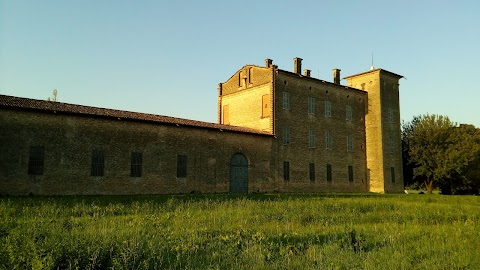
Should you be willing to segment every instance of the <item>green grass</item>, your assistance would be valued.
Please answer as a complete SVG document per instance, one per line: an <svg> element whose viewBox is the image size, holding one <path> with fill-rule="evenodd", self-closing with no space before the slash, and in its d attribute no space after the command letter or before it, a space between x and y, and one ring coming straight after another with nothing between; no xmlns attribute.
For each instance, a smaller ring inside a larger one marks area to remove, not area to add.
<svg viewBox="0 0 480 270"><path fill-rule="evenodd" d="M0 198L0 269L478 269L480 265L480 197L471 196L342 194L304 195L275 194L239 196L217 195L173 196L133 196Z"/></svg>

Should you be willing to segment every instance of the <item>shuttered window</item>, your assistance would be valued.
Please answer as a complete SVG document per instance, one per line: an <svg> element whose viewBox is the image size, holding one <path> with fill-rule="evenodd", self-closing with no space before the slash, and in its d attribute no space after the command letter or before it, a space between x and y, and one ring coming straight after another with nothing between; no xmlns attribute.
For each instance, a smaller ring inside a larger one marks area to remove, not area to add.
<svg viewBox="0 0 480 270"><path fill-rule="evenodd" d="M349 182L353 182L353 166L348 166L348 178Z"/></svg>
<svg viewBox="0 0 480 270"><path fill-rule="evenodd" d="M315 131L314 129L310 129L309 132L309 148L315 148Z"/></svg>
<svg viewBox="0 0 480 270"><path fill-rule="evenodd" d="M270 108L269 104L270 100L270 95L263 95L262 98L262 117L265 118L270 116Z"/></svg>
<svg viewBox="0 0 480 270"><path fill-rule="evenodd" d="M131 157L131 177L141 177L142 175L142 153L138 152L132 152Z"/></svg>
<svg viewBox="0 0 480 270"><path fill-rule="evenodd" d="M290 174L289 163L288 161L284 161L283 164L283 178L285 181L289 181L290 179Z"/></svg>
<svg viewBox="0 0 480 270"><path fill-rule="evenodd" d="M185 155L178 155L177 160L177 178L186 178L187 176L187 156Z"/></svg>
<svg viewBox="0 0 480 270"><path fill-rule="evenodd" d="M331 182L332 180L332 166L329 164L327 164L327 172L326 177L328 182Z"/></svg>
<svg viewBox="0 0 480 270"><path fill-rule="evenodd" d="M223 108L223 124L228 125L230 124L229 119L229 105L224 105Z"/></svg>
<svg viewBox="0 0 480 270"><path fill-rule="evenodd" d="M44 171L45 148L44 146L43 146L32 146L31 145L29 154L28 173L30 175L43 175Z"/></svg>
<svg viewBox="0 0 480 270"><path fill-rule="evenodd" d="M93 150L92 152L91 171L91 176L104 176L104 152L100 150Z"/></svg>
<svg viewBox="0 0 480 270"><path fill-rule="evenodd" d="M308 97L308 114L315 114L315 99L312 97Z"/></svg>
<svg viewBox="0 0 480 270"><path fill-rule="evenodd" d="M310 163L309 166L309 177L310 181L314 182L315 180L315 165L314 163Z"/></svg>

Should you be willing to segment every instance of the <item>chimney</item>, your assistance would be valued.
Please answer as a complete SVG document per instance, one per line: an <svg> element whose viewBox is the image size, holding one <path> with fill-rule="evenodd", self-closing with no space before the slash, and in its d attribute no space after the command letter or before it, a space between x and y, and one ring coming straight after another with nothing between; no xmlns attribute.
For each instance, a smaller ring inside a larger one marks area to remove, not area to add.
<svg viewBox="0 0 480 270"><path fill-rule="evenodd" d="M272 59L267 59L269 58L265 59L265 66L267 67L271 67L272 65Z"/></svg>
<svg viewBox="0 0 480 270"><path fill-rule="evenodd" d="M302 60L303 59L296 57L292 60L294 60L294 73L302 75L301 74L301 64Z"/></svg>
<svg viewBox="0 0 480 270"><path fill-rule="evenodd" d="M312 70L306 69L304 71L304 76L309 77L310 77L311 71Z"/></svg>
<svg viewBox="0 0 480 270"><path fill-rule="evenodd" d="M336 68L334 69L333 70L334 83L336 84L340 84L340 72L341 70Z"/></svg>

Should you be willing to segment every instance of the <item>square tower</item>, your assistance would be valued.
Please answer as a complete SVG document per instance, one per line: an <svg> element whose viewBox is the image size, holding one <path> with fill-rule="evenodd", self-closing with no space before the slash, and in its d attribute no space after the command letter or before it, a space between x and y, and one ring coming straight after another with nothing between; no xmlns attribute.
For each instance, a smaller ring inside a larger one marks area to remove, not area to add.
<svg viewBox="0 0 480 270"><path fill-rule="evenodd" d="M346 77L349 86L364 90L368 92L368 107L365 119L367 166L367 171L370 190L372 192L385 193L402 192L404 188L403 177L400 122L399 91L399 81L403 76L381 69L372 69L370 71Z"/></svg>

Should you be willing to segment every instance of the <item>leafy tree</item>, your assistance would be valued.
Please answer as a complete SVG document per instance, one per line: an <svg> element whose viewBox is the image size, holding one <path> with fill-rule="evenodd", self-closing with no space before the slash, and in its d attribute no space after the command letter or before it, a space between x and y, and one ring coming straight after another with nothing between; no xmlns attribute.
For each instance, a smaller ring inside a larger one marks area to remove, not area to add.
<svg viewBox="0 0 480 270"><path fill-rule="evenodd" d="M470 162L468 164L461 174L456 173L453 175L452 180L441 184L442 194L479 194L480 188L480 153L479 151L475 158ZM459 128L462 129L471 136L477 145L480 145L480 129L475 128L475 126L471 125L467 125L461 124Z"/></svg>
<svg viewBox="0 0 480 270"><path fill-rule="evenodd" d="M443 187L452 186L454 177L461 175L471 162L475 160L480 152L480 145L471 134L472 130L464 126L458 126L450 121L447 116L435 115L430 115L426 115L414 117L411 123L403 123L402 138L404 142L405 155L407 156L409 164L413 166L412 170L413 176L422 179L428 193L432 193L433 189L437 186Z"/></svg>

